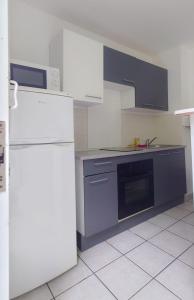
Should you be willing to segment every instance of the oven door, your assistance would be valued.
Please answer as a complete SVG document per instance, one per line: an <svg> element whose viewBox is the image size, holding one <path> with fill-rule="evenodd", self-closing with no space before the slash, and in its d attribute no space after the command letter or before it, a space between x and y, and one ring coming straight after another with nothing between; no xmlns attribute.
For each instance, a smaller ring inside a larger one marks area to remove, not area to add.
<svg viewBox="0 0 194 300"><path fill-rule="evenodd" d="M154 199L153 180L153 176L152 172L149 172L141 175L131 176L123 176L119 178L118 187L118 198L119 200L118 211L119 221L144 210L153 206L154 204Z"/></svg>

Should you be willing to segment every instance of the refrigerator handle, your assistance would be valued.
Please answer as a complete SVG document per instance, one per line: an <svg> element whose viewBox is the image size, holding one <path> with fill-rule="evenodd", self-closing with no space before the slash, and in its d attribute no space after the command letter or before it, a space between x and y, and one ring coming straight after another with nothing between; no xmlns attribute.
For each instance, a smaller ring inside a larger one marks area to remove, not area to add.
<svg viewBox="0 0 194 300"><path fill-rule="evenodd" d="M18 83L16 81L12 80L10 80L10 84L13 84L14 86L14 96L13 94L14 101L12 106L11 104L9 108L12 110L17 108L18 106L17 94L18 90Z"/></svg>
<svg viewBox="0 0 194 300"><path fill-rule="evenodd" d="M34 145L11 145L10 148L12 150L19 150L29 148Z"/></svg>

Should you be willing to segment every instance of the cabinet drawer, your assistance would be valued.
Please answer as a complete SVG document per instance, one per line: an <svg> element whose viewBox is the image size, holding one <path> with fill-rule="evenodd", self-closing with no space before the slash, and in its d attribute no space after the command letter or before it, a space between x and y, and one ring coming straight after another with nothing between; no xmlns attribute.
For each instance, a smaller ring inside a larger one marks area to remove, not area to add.
<svg viewBox="0 0 194 300"><path fill-rule="evenodd" d="M92 160L84 161L84 176L92 175L97 174L109 172L116 171L116 167L117 168L115 160L110 158L104 158L102 159L96 159Z"/></svg>
<svg viewBox="0 0 194 300"><path fill-rule="evenodd" d="M85 226L85 236L91 236L112 227L113 226L118 223L118 211L117 188L117 175L116 171L111 173L102 174L91 176L89 176L84 179L84 204Z"/></svg>

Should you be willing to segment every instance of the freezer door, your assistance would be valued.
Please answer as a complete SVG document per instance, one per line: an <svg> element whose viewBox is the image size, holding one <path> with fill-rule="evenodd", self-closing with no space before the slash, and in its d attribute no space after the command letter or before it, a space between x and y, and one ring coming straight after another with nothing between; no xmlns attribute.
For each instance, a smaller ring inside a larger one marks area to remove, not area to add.
<svg viewBox="0 0 194 300"><path fill-rule="evenodd" d="M66 142L74 142L73 114L73 100L68 97L50 94L27 91L18 91L18 105L16 109L10 111L10 144L25 144L59 142L61 141ZM10 104L13 98L13 92L11 89L10 94Z"/></svg>
<svg viewBox="0 0 194 300"><path fill-rule="evenodd" d="M50 145L24 146L13 146L10 150L10 265L11 299L37 287L42 284L61 274L75 265L77 260L76 249L75 193L74 166L74 144L52 144Z"/></svg>

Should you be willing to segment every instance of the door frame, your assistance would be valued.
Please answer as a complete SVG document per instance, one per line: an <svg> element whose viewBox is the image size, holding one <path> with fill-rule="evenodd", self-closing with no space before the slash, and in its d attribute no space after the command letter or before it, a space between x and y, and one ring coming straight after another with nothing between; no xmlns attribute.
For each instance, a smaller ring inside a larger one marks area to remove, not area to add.
<svg viewBox="0 0 194 300"><path fill-rule="evenodd" d="M194 115L192 114L190 115L191 135L191 148L192 164L192 174L193 178L192 176L193 186L193 195L194 193ZM194 202L194 197L193 199L193 204Z"/></svg>
<svg viewBox="0 0 194 300"><path fill-rule="evenodd" d="M8 102L8 43L8 0L0 0L0 120L5 122L6 130L5 153L5 159L6 169L5 173L6 185L6 189L4 192L0 192L0 255L0 300L9 300L9 204L8 181L9 178L8 173L9 168L8 164L9 160L8 156L9 152L8 145L8 115L9 111Z"/></svg>

